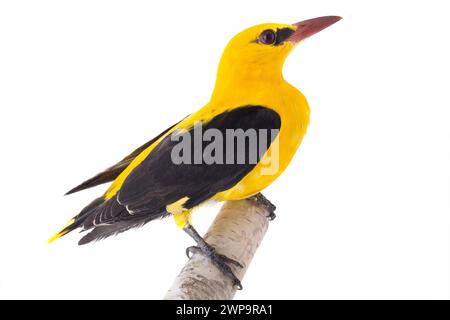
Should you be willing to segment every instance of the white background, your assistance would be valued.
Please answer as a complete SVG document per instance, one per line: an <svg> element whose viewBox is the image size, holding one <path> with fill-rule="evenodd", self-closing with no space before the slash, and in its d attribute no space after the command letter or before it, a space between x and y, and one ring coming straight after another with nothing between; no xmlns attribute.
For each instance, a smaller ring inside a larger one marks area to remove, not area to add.
<svg viewBox="0 0 450 320"><path fill-rule="evenodd" d="M263 22L293 23L303 19L330 14L343 16L344 20L301 44L289 57L284 70L285 78L305 94L312 106L311 124L299 152L284 175L266 190L266 194L278 207L278 218L273 222L243 281L244 288L235 298L293 299L338 298L449 298L449 171L450 1L258 1L251 1L20 1L2 1L0 5L1 214L0 219L0 298L119 298L158 299L163 296L186 261L183 250L193 242L169 218L93 245L78 247L79 234L73 233L48 246L46 240L85 205L104 191L106 185L68 197L62 196L67 190L112 164L168 126L206 103L213 88L217 64L224 46L233 35L245 28ZM203 234L218 210L217 206L199 210L194 217L194 224Z"/></svg>

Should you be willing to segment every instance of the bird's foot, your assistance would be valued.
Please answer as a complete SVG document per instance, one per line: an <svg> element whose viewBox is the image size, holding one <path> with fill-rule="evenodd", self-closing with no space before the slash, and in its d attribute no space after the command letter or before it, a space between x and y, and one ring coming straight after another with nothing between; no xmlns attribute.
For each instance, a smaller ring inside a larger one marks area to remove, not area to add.
<svg viewBox="0 0 450 320"><path fill-rule="evenodd" d="M225 275L232 280L233 284L238 290L242 290L242 286L240 281L234 273L228 264L234 265L240 268L243 268L242 264L237 261L226 256L221 254L218 254L214 248L210 245L206 245L201 247L199 246L191 246L186 249L186 255L191 259L191 254L196 253L200 253L204 255L209 258L214 265Z"/></svg>
<svg viewBox="0 0 450 320"><path fill-rule="evenodd" d="M276 211L276 206L267 199L262 193L259 193L254 196L253 197L254 200L259 204L265 208L269 211L269 215L267 216L270 221L274 220L276 218L275 209Z"/></svg>

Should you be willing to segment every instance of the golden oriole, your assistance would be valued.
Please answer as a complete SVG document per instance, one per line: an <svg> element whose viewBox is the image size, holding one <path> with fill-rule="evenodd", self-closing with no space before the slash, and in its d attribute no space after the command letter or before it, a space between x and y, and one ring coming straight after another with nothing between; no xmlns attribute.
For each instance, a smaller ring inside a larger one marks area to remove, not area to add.
<svg viewBox="0 0 450 320"><path fill-rule="evenodd" d="M294 24L263 24L252 27L236 35L227 45L220 60L215 87L208 104L171 127L133 152L118 163L66 193L72 193L104 183L113 181L106 193L89 204L49 241L50 242L77 228L92 230L79 241L80 245L117 234L132 228L142 226L152 220L170 215L174 216L177 226L184 229L198 244L198 248L212 260L219 269L229 276L235 285L240 287L240 283L226 263L239 263L217 253L205 242L190 224L190 217L193 209L208 200L218 201L244 199L256 195L258 200L271 205L259 192L273 182L286 168L300 144L308 126L310 110L307 101L301 92L284 80L282 70L286 57L299 42L342 19L336 15L307 20ZM244 151L242 161L228 161L240 156L236 146L218 136L228 137L228 130L244 132ZM197 124L201 126L204 133L209 132L209 138L204 137L198 146L192 140L186 144L193 150L180 149L180 137L186 134L194 135ZM214 161L198 161L196 157L212 145L216 146L210 154ZM248 130L273 133L269 139L256 135L256 141L247 134ZM248 161L251 157L249 150L257 145L257 161ZM174 160L174 150L177 149L179 158ZM219 159L219 153L228 160Z"/></svg>

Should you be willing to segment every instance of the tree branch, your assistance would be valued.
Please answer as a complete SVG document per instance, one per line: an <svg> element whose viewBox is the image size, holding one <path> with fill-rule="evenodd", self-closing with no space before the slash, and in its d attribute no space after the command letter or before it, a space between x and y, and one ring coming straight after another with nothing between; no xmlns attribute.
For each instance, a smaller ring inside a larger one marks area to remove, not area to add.
<svg viewBox="0 0 450 320"><path fill-rule="evenodd" d="M268 228L270 211L258 202L253 198L244 200L226 202L210 227L204 239L220 253L240 262L244 266L241 268L231 265L230 266L238 278L242 279L254 255ZM183 268L164 298L166 300L191 300L196 299L201 300L216 299L231 300L236 292L231 280L218 270L208 259L200 253L195 253Z"/></svg>

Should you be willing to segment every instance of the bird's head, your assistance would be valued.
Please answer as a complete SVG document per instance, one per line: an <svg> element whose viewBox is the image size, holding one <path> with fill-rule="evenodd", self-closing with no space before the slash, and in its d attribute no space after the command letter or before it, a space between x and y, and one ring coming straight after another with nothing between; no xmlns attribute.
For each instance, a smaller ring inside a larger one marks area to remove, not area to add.
<svg viewBox="0 0 450 320"><path fill-rule="evenodd" d="M328 27L340 20L342 17L334 16L326 16L307 20L293 24L273 24L275 23L262 24L249 28L241 32L231 39L224 51L219 67L218 77L217 80L226 84L230 84L238 78L243 76L244 80L261 80L268 77L281 77L282 68L286 58L293 48L303 40Z"/></svg>

